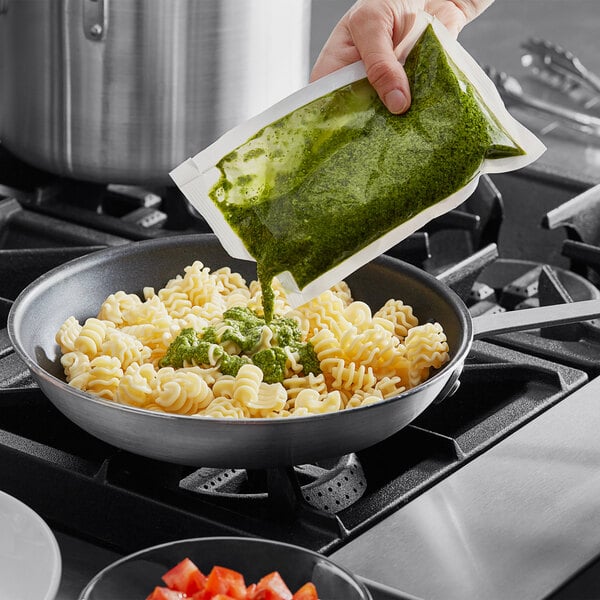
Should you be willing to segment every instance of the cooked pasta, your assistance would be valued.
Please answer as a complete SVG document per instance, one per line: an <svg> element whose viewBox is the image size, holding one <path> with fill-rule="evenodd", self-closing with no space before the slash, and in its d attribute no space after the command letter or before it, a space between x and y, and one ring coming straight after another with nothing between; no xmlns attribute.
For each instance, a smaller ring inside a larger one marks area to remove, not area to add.
<svg viewBox="0 0 600 600"><path fill-rule="evenodd" d="M295 403L295 410L305 412L309 414L314 414L330 412L335 412L341 409L342 403L340 392L336 391L329 392L323 396L319 394L316 390L306 389L300 392L296 398Z"/></svg>
<svg viewBox="0 0 600 600"><path fill-rule="evenodd" d="M233 399L238 402L246 406L250 406L258 402L258 391L263 378L263 374L260 368L250 364L246 364L241 367L236 376L233 391Z"/></svg>
<svg viewBox="0 0 600 600"><path fill-rule="evenodd" d="M281 383L277 383L269 384L261 382L259 386L257 397L247 404L250 409L253 416L264 416L275 415L284 408L287 400L287 394L285 389Z"/></svg>
<svg viewBox="0 0 600 600"><path fill-rule="evenodd" d="M135 337L118 329L115 329L108 332L105 340L102 344L101 353L118 358L122 369L127 369L132 363L142 364L146 362L152 354L151 349L143 345L141 341Z"/></svg>
<svg viewBox="0 0 600 600"><path fill-rule="evenodd" d="M91 370L89 357L83 353L75 351L65 353L61 358L61 361L68 383L74 387L81 389L85 389L90 378Z"/></svg>
<svg viewBox="0 0 600 600"><path fill-rule="evenodd" d="M405 340L406 352L406 356L410 364L410 379L411 387L417 385L424 379L431 368L438 368L448 360L448 348L446 337L440 324L438 323L426 323L426 324L414 327L409 330Z"/></svg>
<svg viewBox="0 0 600 600"><path fill-rule="evenodd" d="M364 302L354 300L347 282L342 282L299 308L291 309L281 284L274 279L275 315L270 323L264 322L261 290L258 281L247 283L241 275L225 267L212 271L197 260L158 290L146 286L140 295L117 291L109 295L100 307L97 315L80 323L73 315L67 318L54 336L61 352L61 362L68 384L110 401L152 411L215 418L291 418L356 408L383 401L418 385L449 360L449 347L440 323L420 324L411 307L393 298L375 311Z"/></svg>
<svg viewBox="0 0 600 600"><path fill-rule="evenodd" d="M120 381L123 376L123 372L118 358L105 355L99 355L90 361L90 367L89 378L86 384L86 390L106 399L113 400Z"/></svg>
<svg viewBox="0 0 600 600"><path fill-rule="evenodd" d="M412 307L406 305L400 300L389 299L375 314L375 318L380 318L393 324L395 335L401 338L406 336L409 329L419 324L418 320L413 314Z"/></svg>
<svg viewBox="0 0 600 600"><path fill-rule="evenodd" d="M76 317L71 316L62 324L56 335L56 341L59 345L62 353L65 354L75 350L74 344L76 339L80 334L82 327L75 318Z"/></svg>
<svg viewBox="0 0 600 600"><path fill-rule="evenodd" d="M101 353L102 346L108 334L108 330L115 327L113 323L95 318L88 318L79 332L73 343L74 350L84 353L91 359Z"/></svg>

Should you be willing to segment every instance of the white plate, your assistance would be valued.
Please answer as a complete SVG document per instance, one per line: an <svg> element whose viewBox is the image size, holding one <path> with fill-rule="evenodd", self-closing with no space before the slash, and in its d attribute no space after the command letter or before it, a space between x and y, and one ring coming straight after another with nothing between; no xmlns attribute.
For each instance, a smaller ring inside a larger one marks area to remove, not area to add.
<svg viewBox="0 0 600 600"><path fill-rule="evenodd" d="M57 594L61 575L61 556L57 541L47 524L31 509L20 501L5 493L0 491L0 599L21 600L53 600Z"/></svg>

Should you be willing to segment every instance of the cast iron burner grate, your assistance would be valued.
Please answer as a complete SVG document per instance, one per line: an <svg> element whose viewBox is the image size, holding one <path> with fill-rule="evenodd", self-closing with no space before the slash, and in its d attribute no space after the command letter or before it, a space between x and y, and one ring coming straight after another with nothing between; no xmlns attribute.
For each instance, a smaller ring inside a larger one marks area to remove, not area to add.
<svg viewBox="0 0 600 600"><path fill-rule="evenodd" d="M528 261L505 259L499 259L486 267L479 276L468 303L471 314L476 316L492 312L526 309L530 307L543 306L600 298L600 290L588 280L572 271ZM497 335L489 338L496 344L583 370L591 377L600 376L600 319L571 324Z"/></svg>
<svg viewBox="0 0 600 600"><path fill-rule="evenodd" d="M355 454L350 454L336 459L323 461L313 464L302 465L293 467L303 500L313 507L327 513L334 514L347 508L362 497L367 487L365 474ZM184 489L200 494L226 498L239 498L243 500L264 499L269 493L268 486L257 484L257 479L252 472L244 469L229 469L201 468L182 479L179 485Z"/></svg>

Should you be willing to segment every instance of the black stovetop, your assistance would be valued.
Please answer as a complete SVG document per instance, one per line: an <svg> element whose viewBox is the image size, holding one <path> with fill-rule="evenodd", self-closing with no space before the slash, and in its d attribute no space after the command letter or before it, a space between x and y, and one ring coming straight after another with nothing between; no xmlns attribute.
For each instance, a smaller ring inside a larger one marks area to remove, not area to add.
<svg viewBox="0 0 600 600"><path fill-rule="evenodd" d="M455 394L432 406L405 429L369 449L321 463L256 472L183 467L136 456L103 443L78 428L54 408L33 382L26 368L12 350L5 327L12 301L31 280L67 260L102 248L159 236L179 234L203 235L209 228L174 189L147 190L61 180L27 167L6 153L0 153L0 444L0 488L24 501L56 528L124 553L177 538L223 534L255 535L288 541L330 554L401 507L600 374L600 336L594 324L499 336L473 345ZM594 266L578 260L576 269L562 249L571 242L536 225L532 249L553 259L550 263L521 251L517 242L520 230L532 231L532 223L514 215L524 190L543 196L549 209L582 191L576 184L566 184L557 200L555 183L534 185L528 178L484 177L474 195L459 209L435 221L389 252L435 274L461 295L474 315L599 296ZM551 245L543 252L539 250L547 234ZM340 480L348 481L348 486L333 494Z"/></svg>

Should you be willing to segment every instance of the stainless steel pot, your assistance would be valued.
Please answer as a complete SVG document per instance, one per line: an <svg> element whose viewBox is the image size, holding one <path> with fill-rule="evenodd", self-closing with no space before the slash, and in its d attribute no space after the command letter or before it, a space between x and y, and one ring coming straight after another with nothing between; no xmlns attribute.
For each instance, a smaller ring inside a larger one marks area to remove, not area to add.
<svg viewBox="0 0 600 600"><path fill-rule="evenodd" d="M309 77L310 0L0 0L0 141L11 153L43 170L78 179L108 183L172 185L168 173L172 168L216 139L227 130L303 86Z"/></svg>
<svg viewBox="0 0 600 600"><path fill-rule="evenodd" d="M379 257L347 278L355 299L365 301L375 309L394 296L413 307L421 322L433 320L442 323L451 351L451 360L423 384L384 401L355 409L313 416L276 419L222 419L166 414L111 402L70 386L65 382L55 335L64 320L72 314L82 322L96 313L107 295L118 290L139 293L144 286L161 287L196 258L213 269L227 265L249 280L256 277L255 264L230 258L213 235L186 235L139 242L103 250L69 262L47 273L28 286L15 301L8 317L8 333L14 348L27 365L44 393L57 408L76 424L93 435L117 447L155 459L194 466L262 468L283 465L303 464L360 450L384 439L406 426L435 400L443 398L455 389L473 339L495 333L584 320L600 316L600 299L471 318L469 311L456 294L428 273L387 256Z"/></svg>

